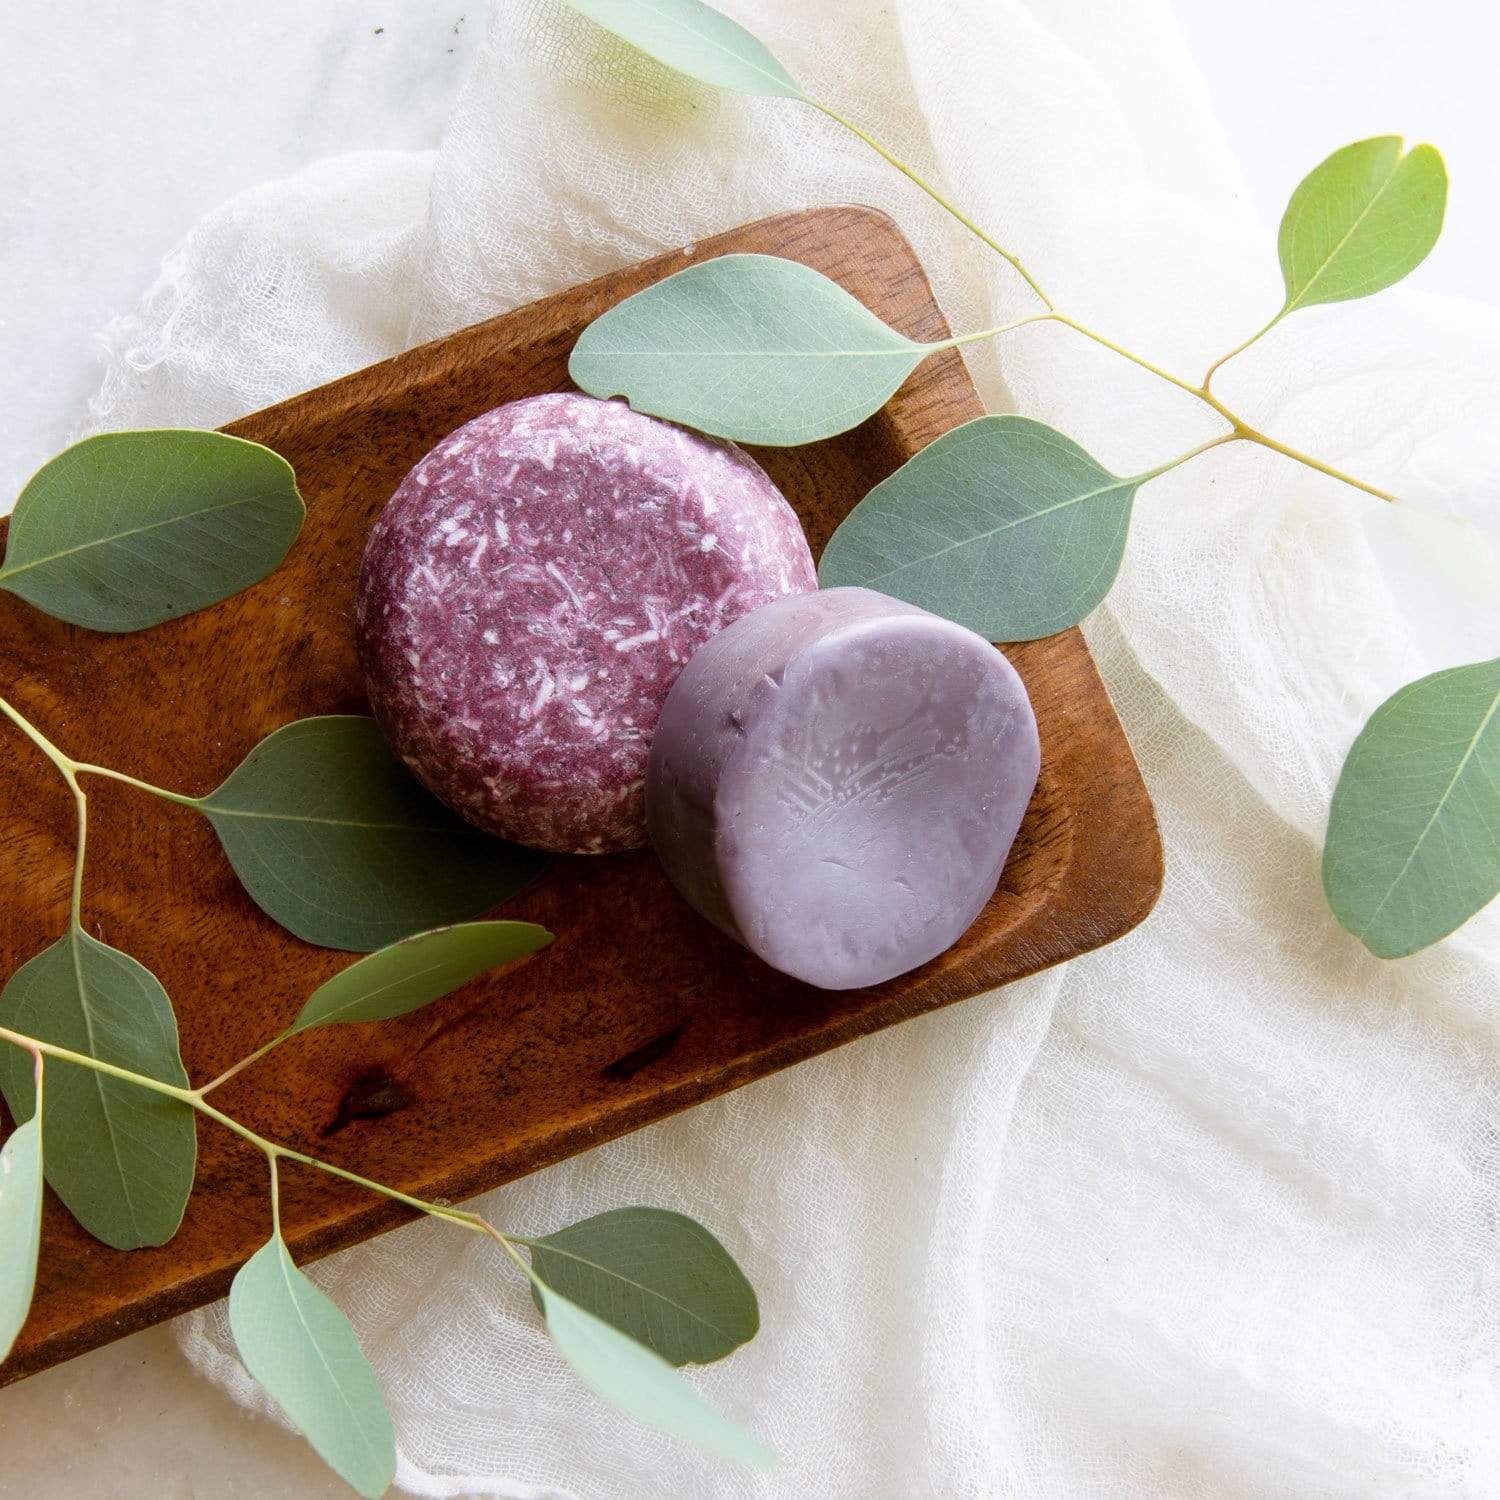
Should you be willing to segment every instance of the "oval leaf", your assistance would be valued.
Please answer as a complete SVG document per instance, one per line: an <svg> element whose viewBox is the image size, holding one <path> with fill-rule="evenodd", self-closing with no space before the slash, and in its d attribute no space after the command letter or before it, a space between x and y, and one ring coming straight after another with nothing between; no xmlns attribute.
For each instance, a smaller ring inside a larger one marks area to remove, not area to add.
<svg viewBox="0 0 1500 1500"><path fill-rule="evenodd" d="M685 1441L713 1455L752 1468L770 1468L775 1457L760 1440L716 1411L661 1357L547 1286L537 1287L548 1330L560 1354L588 1387L603 1399L647 1426Z"/></svg>
<svg viewBox="0 0 1500 1500"><path fill-rule="evenodd" d="M567 0L573 8L667 66L714 86L753 95L804 98L801 90L763 44L741 26L699 0Z"/></svg>
<svg viewBox="0 0 1500 1500"><path fill-rule="evenodd" d="M493 908L532 880L546 862L542 854L507 844L462 822L423 790L388 750L373 719L354 715L300 719L263 739L218 789L193 804L210 819L236 872L251 897L270 916L308 943L367 952L428 929L466 919Z"/></svg>
<svg viewBox="0 0 1500 1500"><path fill-rule="evenodd" d="M1401 138L1388 136L1351 144L1334 153L1308 175L1295 190L1281 223L1278 245L1287 298L1281 316L1303 306L1365 297L1392 285L1420 264L1436 243L1443 223L1447 186L1444 162L1435 147L1422 144L1403 156Z"/></svg>
<svg viewBox="0 0 1500 1500"><path fill-rule="evenodd" d="M570 357L570 376L582 389L600 398L623 394L635 409L723 437L770 446L794 445L829 437L850 429L879 409L934 346L918 344L895 332L835 282L799 262L763 255L730 255L691 266L626 299L585 328Z"/></svg>
<svg viewBox="0 0 1500 1500"><path fill-rule="evenodd" d="M530 1243L534 1270L545 1284L677 1366L720 1360L754 1337L759 1327L758 1303L753 1288L726 1249L706 1228L680 1213L637 1205L603 1213Z"/></svg>
<svg viewBox="0 0 1500 1500"><path fill-rule="evenodd" d="M295 1266L278 1231L235 1275L228 1304L234 1340L247 1371L263 1386L324 1461L362 1496L379 1497L394 1479L396 1460L393 1428L375 1377L349 1322L336 1305Z"/></svg>
<svg viewBox="0 0 1500 1500"><path fill-rule="evenodd" d="M1348 752L1332 801L1323 861L1324 892L1338 921L1380 958L1410 955L1449 934L1500 892L1500 659L1436 672L1401 689L1377 709Z"/></svg>
<svg viewBox="0 0 1500 1500"><path fill-rule="evenodd" d="M286 1035L329 1024L381 1021L403 1016L447 994L489 969L535 953L552 942L552 935L542 926L525 922L499 921L466 924L420 934L363 957L317 989L304 1006Z"/></svg>
<svg viewBox="0 0 1500 1500"><path fill-rule="evenodd" d="M0 1150L0 1365L5 1361L30 1311L38 1260L43 1198L42 1069L35 1066L36 1106L32 1118L14 1130Z"/></svg>
<svg viewBox="0 0 1500 1500"><path fill-rule="evenodd" d="M184 1103L78 1065L54 1060L48 1069L46 1179L87 1232L114 1248L123 1250L166 1244L178 1229L192 1188L196 1162L194 1111ZM0 1018L6 1026L39 1039L184 1089L190 1084L180 1057L176 1022L169 999L157 978L136 960L75 928L16 972L0 995ZM15 1119L31 1119L36 1102L32 1058L17 1049L6 1048L0 1056L0 1087Z"/></svg>
<svg viewBox="0 0 1500 1500"><path fill-rule="evenodd" d="M10 527L0 585L58 619L102 632L140 630L212 605L258 582L278 567L300 531L305 512L290 465L269 448L213 431L160 430L105 434L83 440L47 463L29 482L18 499Z"/></svg>
<svg viewBox="0 0 1500 1500"><path fill-rule="evenodd" d="M1106 594L1120 566L1135 491L1146 477L1121 478L1104 469L1077 444L1045 424L1020 416L1001 415L978 418L941 436L873 489L834 532L819 565L822 587L857 585L879 590L952 619L991 640L1025 640L1054 633L1079 622Z"/></svg>

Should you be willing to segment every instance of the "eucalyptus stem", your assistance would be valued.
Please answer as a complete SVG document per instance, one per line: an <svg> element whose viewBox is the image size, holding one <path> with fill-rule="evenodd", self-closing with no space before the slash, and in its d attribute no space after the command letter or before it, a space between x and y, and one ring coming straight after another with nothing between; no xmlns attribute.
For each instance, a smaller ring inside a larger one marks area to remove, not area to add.
<svg viewBox="0 0 1500 1500"><path fill-rule="evenodd" d="M1286 310L1282 309L1267 323L1213 362L1209 367L1202 380L1202 388L1206 393L1209 389L1213 376L1222 366L1248 349L1281 320Z"/></svg>
<svg viewBox="0 0 1500 1500"><path fill-rule="evenodd" d="M948 213L1014 268L1050 312L1056 305L1016 255L1007 250L920 175L908 164L855 124L829 107L810 98L807 102L856 136L904 175Z"/></svg>
<svg viewBox="0 0 1500 1500"><path fill-rule="evenodd" d="M57 767L70 782L76 769L75 764L20 712L4 698L0 696L0 711L16 725Z"/></svg>
<svg viewBox="0 0 1500 1500"><path fill-rule="evenodd" d="M280 1203L279 1161L276 1152L267 1152L267 1161L269 1176L269 1187L274 1235L278 1240L282 1238Z"/></svg>
<svg viewBox="0 0 1500 1500"><path fill-rule="evenodd" d="M87 839L87 797L74 776L68 774L67 778L74 796L77 816L77 831L71 893L70 915L73 932L82 931L82 904L83 880Z"/></svg>
<svg viewBox="0 0 1500 1500"><path fill-rule="evenodd" d="M1053 312L1044 311L1032 314L989 329L951 337L928 346L933 351L952 349L998 336L1037 322L1046 321L1056 316Z"/></svg>
<svg viewBox="0 0 1500 1500"><path fill-rule="evenodd" d="M87 799L76 777L77 766L18 710L4 698L0 698L0 709L55 765L67 784L74 798L77 816L77 833L70 902L70 923L75 932L82 929L82 892L87 830Z"/></svg>
<svg viewBox="0 0 1500 1500"><path fill-rule="evenodd" d="M83 1067L185 1104L262 1151L274 1165L278 1159L290 1160L352 1183L432 1217L440 1218L503 1239L499 1232L477 1215L424 1200L266 1138L207 1102L204 1096L206 1089L195 1090L181 1087L0 1026L0 1040L24 1049L40 1060L45 1057Z"/></svg>
<svg viewBox="0 0 1500 1500"><path fill-rule="evenodd" d="M293 1033L289 1030L281 1033L225 1070L211 1081L203 1086L197 1091L201 1097L217 1089L277 1047Z"/></svg>
<svg viewBox="0 0 1500 1500"><path fill-rule="evenodd" d="M1238 420L1218 404L1217 400L1208 396L1202 387L1174 374L1108 338L1090 327L1061 312L1053 312L1052 320L1072 329L1112 352L1198 399L1206 400L1232 421Z"/></svg>
<svg viewBox="0 0 1500 1500"><path fill-rule="evenodd" d="M1397 496L1335 468L1305 453L1291 447L1265 434L1241 425L1236 435L1282 455L1304 466L1389 503L1398 503Z"/></svg>
<svg viewBox="0 0 1500 1500"><path fill-rule="evenodd" d="M122 772L95 763L77 762L73 766L76 772L116 781L163 800L182 806L197 807L199 799L169 790Z"/></svg>
<svg viewBox="0 0 1500 1500"><path fill-rule="evenodd" d="M1171 459L1161 465L1146 472L1140 476L1138 482L1143 484L1168 472L1186 463L1192 459L1219 446L1238 440L1240 436L1236 431L1218 435Z"/></svg>
<svg viewBox="0 0 1500 1500"><path fill-rule="evenodd" d="M475 1215L475 1226L479 1231L486 1234L498 1244L512 1261L516 1264L528 1281L540 1287L545 1285L532 1266L516 1249L513 1240L487 1221ZM516 1242L530 1245L531 1241L516 1236Z"/></svg>

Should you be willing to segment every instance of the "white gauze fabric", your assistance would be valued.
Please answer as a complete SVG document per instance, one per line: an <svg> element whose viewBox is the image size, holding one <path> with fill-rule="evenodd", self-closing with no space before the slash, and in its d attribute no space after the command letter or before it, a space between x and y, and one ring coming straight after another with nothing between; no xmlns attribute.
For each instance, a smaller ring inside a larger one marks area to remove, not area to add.
<svg viewBox="0 0 1500 1500"><path fill-rule="evenodd" d="M489 1246L427 1223L323 1263L314 1272L351 1315L392 1405L407 1491L516 1497L1153 1497L1492 1496L1500 1482L1497 1085L1500 913L1492 910L1444 945L1395 965L1375 962L1327 914L1317 874L1322 825L1341 755L1368 712L1403 680L1496 650L1500 460L1500 314L1402 292L1298 315L1224 372L1220 392L1279 435L1406 497L1396 509L1242 444L1217 450L1141 493L1123 574L1089 635L1155 797L1167 852L1167 889L1145 926L1104 952L832 1053L511 1186L482 1204L502 1224L534 1234L626 1202L667 1204L714 1226L760 1289L763 1334L728 1362L691 1376L715 1400L762 1431L784 1458L768 1477L734 1474L605 1410L553 1357L525 1293ZM479 60L437 153L344 155L236 198L188 235L139 309L111 329L96 427L220 422L406 347L644 256L787 207L852 199L886 208L914 240L955 329L987 327L1032 307L1021 281L861 145L800 105L715 95L640 60L555 3L496 3ZM1279 304L1273 225L1257 223L1162 0L721 1L818 94L917 163L1020 255L1066 309L1175 371L1194 376ZM1060 327L1041 325L966 353L989 403L1053 421L1122 473L1157 463L1216 430L1192 400ZM268 1407L237 1365L221 1307L179 1324L187 1355L247 1406Z"/></svg>

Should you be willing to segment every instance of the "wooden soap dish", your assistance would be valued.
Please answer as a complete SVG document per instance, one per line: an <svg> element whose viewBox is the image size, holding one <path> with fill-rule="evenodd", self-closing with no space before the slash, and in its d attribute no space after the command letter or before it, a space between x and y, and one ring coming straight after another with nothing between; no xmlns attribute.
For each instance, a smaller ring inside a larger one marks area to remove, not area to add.
<svg viewBox="0 0 1500 1500"><path fill-rule="evenodd" d="M978 994L1116 939L1144 918L1162 886L1162 854L1151 805L1131 751L1080 633L1072 631L1008 649L1034 701L1044 752L1040 783L996 895L958 946L920 970L870 990L823 993L774 973L700 919L674 893L650 853L562 860L503 914L544 923L558 936L552 949L517 971L477 982L404 1021L312 1033L285 1045L214 1098L263 1134L423 1197L461 1200L884 1026ZM409 468L442 436L482 411L518 397L567 387L567 354L582 328L612 304L693 261L739 251L797 258L832 277L903 333L928 342L950 334L913 250L890 219L868 208L835 207L777 216L611 275L434 342L240 421L226 430L268 445L292 462L308 506L308 523L285 566L257 587L215 608L138 635L110 636L69 627L0 592L0 690L70 754L194 794L212 789L269 730L304 715L367 711L353 649L350 611L366 529ZM245 897L205 820L109 782L90 782L91 822L85 908L87 929L149 965L173 997L191 1078L208 1079L273 1035L350 956L299 943ZM1 1384L218 1297L269 1232L265 1160L231 1135L201 1120L198 1183L179 1236L162 1249L120 1254L90 1239L48 1194L37 1298ZM853 504L915 452L983 409L957 352L928 359L878 415L845 436L805 448L755 451L802 517L816 555ZM65 930L74 837L72 798L53 768L16 732L0 732L0 797L5 896L0 906L0 977L7 977ZM283 1172L283 1224L299 1261L338 1250L404 1221L404 1209L321 1174L290 1167Z"/></svg>

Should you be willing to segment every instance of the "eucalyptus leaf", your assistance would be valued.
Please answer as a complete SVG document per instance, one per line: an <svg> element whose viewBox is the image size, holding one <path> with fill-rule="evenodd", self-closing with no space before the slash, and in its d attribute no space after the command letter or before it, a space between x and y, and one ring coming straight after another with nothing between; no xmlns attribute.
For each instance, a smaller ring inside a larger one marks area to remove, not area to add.
<svg viewBox="0 0 1500 1500"><path fill-rule="evenodd" d="M465 924L423 933L379 950L355 962L318 988L309 998L286 1035L330 1024L381 1021L403 1016L447 994L489 969L535 953L552 941L552 935L542 926L526 922L494 921Z"/></svg>
<svg viewBox="0 0 1500 1500"><path fill-rule="evenodd" d="M1432 145L1419 145L1403 156L1400 137L1386 136L1355 143L1333 153L1301 182L1292 195L1281 224L1278 245L1287 298L1280 317L1302 306L1366 297L1399 281L1425 259L1441 234L1448 182L1442 157Z"/></svg>
<svg viewBox="0 0 1500 1500"><path fill-rule="evenodd" d="M607 1402L651 1428L683 1440L711 1454L750 1468L763 1469L774 1465L774 1454L757 1438L716 1411L663 1358L557 1292L542 1284L537 1289L549 1332L560 1354L588 1387Z"/></svg>
<svg viewBox="0 0 1500 1500"><path fill-rule="evenodd" d="M379 1497L394 1479L396 1461L394 1431L375 1377L352 1328L340 1309L296 1267L279 1232L238 1271L230 1291L229 1310L232 1334L246 1370L266 1389L322 1459L363 1497Z"/></svg>
<svg viewBox="0 0 1500 1500"><path fill-rule="evenodd" d="M706 1228L680 1213L637 1205L605 1212L530 1243L535 1273L545 1284L676 1366L720 1360L754 1337L760 1325L755 1291L728 1252Z"/></svg>
<svg viewBox="0 0 1500 1500"><path fill-rule="evenodd" d="M882 406L935 346L916 343L893 330L834 281L798 262L768 255L721 256L689 267L622 301L588 326L575 344L568 368L575 383L595 397L625 396L635 409L723 437L770 446L794 445L833 436L857 425Z"/></svg>
<svg viewBox="0 0 1500 1500"><path fill-rule="evenodd" d="M140 630L212 605L263 579L279 566L300 531L305 513L290 464L266 447L218 432L170 429L105 434L82 440L47 463L22 490L11 521L0 585L58 619L102 632Z"/></svg>
<svg viewBox="0 0 1500 1500"><path fill-rule="evenodd" d="M732 20L698 0L566 0L573 8L667 66L714 86L753 95L804 98L801 89L762 43Z"/></svg>
<svg viewBox="0 0 1500 1500"><path fill-rule="evenodd" d="M1323 860L1324 891L1337 920L1380 958L1410 955L1449 934L1500 893L1500 658L1433 673L1402 688L1376 710L1350 749L1333 796Z"/></svg>
<svg viewBox="0 0 1500 1500"><path fill-rule="evenodd" d="M496 906L532 880L546 862L541 854L505 843L462 822L423 790L389 751L374 721L357 715L303 719L282 727L260 742L218 789L193 803L211 822L246 891L266 913L308 943L357 951L372 950L425 930L473 917Z"/></svg>
<svg viewBox="0 0 1500 1500"><path fill-rule="evenodd" d="M43 1199L42 1080L41 1068L33 1069L38 1096L35 1111L29 1120L15 1128L0 1150L0 1365L5 1361L30 1312L38 1260Z"/></svg>
<svg viewBox="0 0 1500 1500"><path fill-rule="evenodd" d="M192 1188L196 1162L195 1114L189 1105L80 1065L54 1060L48 1067L46 1179L85 1230L111 1247L123 1250L166 1244L178 1229ZM190 1085L180 1057L176 1022L169 999L157 978L134 959L75 928L18 970L0 994L0 1021L12 1030L183 1089ZM0 1088L15 1120L31 1119L36 1105L32 1058L18 1048L0 1048Z"/></svg>
<svg viewBox="0 0 1500 1500"><path fill-rule="evenodd" d="M1024 640L1055 633L1080 621L1106 594L1120 566L1135 491L1148 475L1124 478L1112 474L1069 438L1043 423L1011 414L977 418L942 435L869 493L834 532L820 562L822 587L857 585L876 589L950 618L992 640Z"/></svg>

